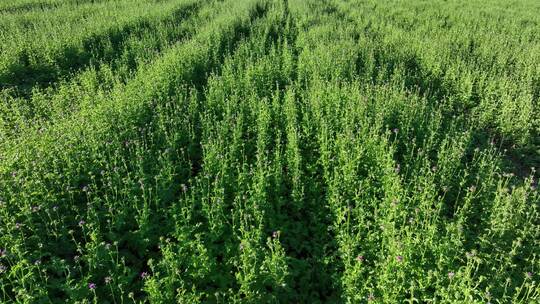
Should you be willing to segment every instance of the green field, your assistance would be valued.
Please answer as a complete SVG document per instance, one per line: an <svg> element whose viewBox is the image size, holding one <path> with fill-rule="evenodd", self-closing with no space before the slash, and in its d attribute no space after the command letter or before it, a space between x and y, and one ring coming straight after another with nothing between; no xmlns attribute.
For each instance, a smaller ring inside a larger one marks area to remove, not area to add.
<svg viewBox="0 0 540 304"><path fill-rule="evenodd" d="M0 303L540 303L540 193L540 0L1 0L0 5Z"/></svg>

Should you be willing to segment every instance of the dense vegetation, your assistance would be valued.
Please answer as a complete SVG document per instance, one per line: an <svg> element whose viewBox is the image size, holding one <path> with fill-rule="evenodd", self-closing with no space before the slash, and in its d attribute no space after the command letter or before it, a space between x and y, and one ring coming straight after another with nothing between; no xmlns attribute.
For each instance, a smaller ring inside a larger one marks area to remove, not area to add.
<svg viewBox="0 0 540 304"><path fill-rule="evenodd" d="M324 303L537 303L540 299L540 197L538 190L540 155L540 1L428 0L9 0L0 2L0 302L35 303Z"/></svg>

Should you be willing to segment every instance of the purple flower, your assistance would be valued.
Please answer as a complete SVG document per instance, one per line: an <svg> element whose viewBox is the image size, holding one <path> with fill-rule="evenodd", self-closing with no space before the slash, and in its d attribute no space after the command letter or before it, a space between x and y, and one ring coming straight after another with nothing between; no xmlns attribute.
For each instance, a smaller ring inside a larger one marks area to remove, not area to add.
<svg viewBox="0 0 540 304"><path fill-rule="evenodd" d="M88 288L92 290L96 289L96 284L91 282L91 283L88 284Z"/></svg>
<svg viewBox="0 0 540 304"><path fill-rule="evenodd" d="M111 283L112 279L110 276L106 276L104 280L106 284L107 284Z"/></svg>
<svg viewBox="0 0 540 304"><path fill-rule="evenodd" d="M84 220L80 220L78 224L78 225L82 227L83 226L84 226L86 222Z"/></svg>
<svg viewBox="0 0 540 304"><path fill-rule="evenodd" d="M527 272L526 275L527 278L530 279L532 278L533 274L532 272Z"/></svg>
<svg viewBox="0 0 540 304"><path fill-rule="evenodd" d="M144 279L145 279L149 276L147 272L142 272L140 275L141 278Z"/></svg>
<svg viewBox="0 0 540 304"><path fill-rule="evenodd" d="M448 273L449 280L450 279L452 279L455 275L455 273L451 271L451 272Z"/></svg>
<svg viewBox="0 0 540 304"><path fill-rule="evenodd" d="M365 261L365 257L361 255L358 255L356 258L357 261L359 262L363 262Z"/></svg>
<svg viewBox="0 0 540 304"><path fill-rule="evenodd" d="M403 260L403 256L399 255L397 257L396 255L396 259L398 262L402 262Z"/></svg>

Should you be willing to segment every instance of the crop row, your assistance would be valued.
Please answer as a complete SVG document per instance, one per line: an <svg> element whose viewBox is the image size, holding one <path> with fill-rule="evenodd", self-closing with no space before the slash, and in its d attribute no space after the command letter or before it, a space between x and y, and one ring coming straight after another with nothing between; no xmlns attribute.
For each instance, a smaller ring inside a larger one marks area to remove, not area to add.
<svg viewBox="0 0 540 304"><path fill-rule="evenodd" d="M55 79L48 88L33 87L31 94L3 93L13 106L4 107L0 156L0 245L0 274L0 297L3 301L52 302L67 298L74 302L237 303L337 302L422 303L527 303L540 299L538 249L540 242L538 175L535 168L538 130L536 62L526 51L495 53L487 45L499 43L488 30L491 16L501 16L499 39L532 52L535 48L534 14L518 13L518 21L502 18L496 1L483 11L475 0L461 8L459 0L410 3L363 0L259 0L194 2L185 0L154 5L169 10L134 30L127 29L110 53L102 52L112 32L101 32L89 62L71 71L73 79ZM536 9L532 3L515 10Z"/></svg>

